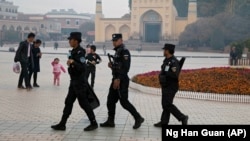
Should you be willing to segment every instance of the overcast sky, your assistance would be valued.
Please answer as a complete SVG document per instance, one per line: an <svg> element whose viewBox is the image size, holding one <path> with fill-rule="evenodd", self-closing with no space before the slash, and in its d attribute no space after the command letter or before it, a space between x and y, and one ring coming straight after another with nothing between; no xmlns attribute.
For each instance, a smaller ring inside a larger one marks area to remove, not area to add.
<svg viewBox="0 0 250 141"><path fill-rule="evenodd" d="M19 6L19 12L30 13L36 13L42 14L46 13L52 9L69 9L73 8L76 12L81 13L94 13L95 11L95 6L96 0L6 0L9 1L13 1L15 5ZM105 17L113 18L120 17L129 11L128 4L128 0L102 0L103 4L103 10Z"/></svg>

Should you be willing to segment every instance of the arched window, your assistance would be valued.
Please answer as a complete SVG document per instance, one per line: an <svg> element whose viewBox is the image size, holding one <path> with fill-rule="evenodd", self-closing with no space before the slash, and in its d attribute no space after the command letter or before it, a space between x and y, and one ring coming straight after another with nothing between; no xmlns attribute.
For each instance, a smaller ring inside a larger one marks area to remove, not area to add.
<svg viewBox="0 0 250 141"><path fill-rule="evenodd" d="M153 10L150 10L146 12L141 16L140 22L140 35L142 39L146 42L155 42L155 43L159 42L162 36L162 29L161 31L162 25L162 16L157 12Z"/></svg>
<svg viewBox="0 0 250 141"><path fill-rule="evenodd" d="M32 31L37 31L37 29L38 28L34 27L33 26Z"/></svg>
<svg viewBox="0 0 250 141"><path fill-rule="evenodd" d="M79 25L79 20L76 20L76 25Z"/></svg>
<svg viewBox="0 0 250 141"><path fill-rule="evenodd" d="M67 26L68 25L70 25L70 20L68 18L66 21Z"/></svg>
<svg viewBox="0 0 250 141"><path fill-rule="evenodd" d="M30 29L27 25L24 29L25 31L29 31Z"/></svg>
<svg viewBox="0 0 250 141"><path fill-rule="evenodd" d="M162 20L159 14L154 11L148 11L148 12L144 14L143 20L146 21L161 21Z"/></svg>
<svg viewBox="0 0 250 141"><path fill-rule="evenodd" d="M9 30L14 31L15 31L15 28L12 24L9 29Z"/></svg>
<svg viewBox="0 0 250 141"><path fill-rule="evenodd" d="M115 34L115 30L116 31L114 26L112 25L108 25L105 30L106 35L105 33L105 39L106 41L110 41L111 40L111 36L114 32Z"/></svg>
<svg viewBox="0 0 250 141"><path fill-rule="evenodd" d="M22 27L20 26L18 26L16 30L20 32L21 30L22 32Z"/></svg>
<svg viewBox="0 0 250 141"><path fill-rule="evenodd" d="M130 33L130 28L126 25L124 25L120 27L119 32L120 33L122 33L123 37L124 42L125 41L129 39Z"/></svg>
<svg viewBox="0 0 250 141"><path fill-rule="evenodd" d="M2 28L3 31L6 31L7 30L7 26L5 25L3 25Z"/></svg>

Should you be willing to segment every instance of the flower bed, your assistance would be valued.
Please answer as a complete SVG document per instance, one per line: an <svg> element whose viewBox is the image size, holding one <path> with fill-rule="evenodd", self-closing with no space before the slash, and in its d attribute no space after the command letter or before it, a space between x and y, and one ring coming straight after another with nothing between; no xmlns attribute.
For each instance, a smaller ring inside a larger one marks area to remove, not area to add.
<svg viewBox="0 0 250 141"><path fill-rule="evenodd" d="M242 68L233 68L226 67L222 68L211 68L203 69L187 70L183 70L180 75L180 90L185 91L203 92L208 93L230 94L235 94L250 95L250 69ZM160 86L158 78L159 71L152 71L152 72L141 74L139 74L133 77L132 81L139 84L150 87L159 88L160 88Z"/></svg>

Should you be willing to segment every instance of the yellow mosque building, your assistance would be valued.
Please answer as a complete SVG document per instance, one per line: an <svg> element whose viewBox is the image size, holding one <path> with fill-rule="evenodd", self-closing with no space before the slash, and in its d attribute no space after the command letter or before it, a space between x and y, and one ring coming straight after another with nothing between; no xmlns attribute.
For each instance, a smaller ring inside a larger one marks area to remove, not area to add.
<svg viewBox="0 0 250 141"><path fill-rule="evenodd" d="M179 35L184 31L187 25L197 21L197 4L196 0L189 0L188 15L187 17L178 17L178 13L173 3L173 0L132 0L131 13L126 15L121 18L104 18L102 7L102 0L96 0L96 6L95 29L95 42L103 42L110 41L113 33L123 33L123 40L139 40L143 42L158 43L162 41L173 40L178 40Z"/></svg>

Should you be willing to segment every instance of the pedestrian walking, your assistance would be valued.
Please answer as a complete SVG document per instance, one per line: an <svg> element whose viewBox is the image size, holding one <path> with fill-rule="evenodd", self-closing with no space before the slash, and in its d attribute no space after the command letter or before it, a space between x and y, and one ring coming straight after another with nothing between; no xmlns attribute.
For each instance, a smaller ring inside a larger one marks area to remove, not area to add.
<svg viewBox="0 0 250 141"><path fill-rule="evenodd" d="M32 70L31 70L29 75L30 81L31 83L32 74L33 76L33 87L40 87L37 83L37 76L39 71L40 73L40 60L42 56L42 54L40 48L41 43L42 43L40 39L37 39L34 43L32 49L33 58L34 66Z"/></svg>
<svg viewBox="0 0 250 141"><path fill-rule="evenodd" d="M237 66L238 64L238 54L235 47L232 47L232 48L230 52L230 65L233 66Z"/></svg>
<svg viewBox="0 0 250 141"><path fill-rule="evenodd" d="M163 46L164 54L165 58L162 66L161 67L161 71L159 76L159 80L161 85L162 91L162 106L163 110L161 118L161 121L153 125L156 127L161 127L164 125L168 125L169 123L170 118L170 114L173 114L175 118L182 122L182 125L187 125L188 121L188 116L187 116L180 112L180 111L173 103L174 98L179 88L179 81L180 67L181 69L179 62L175 56L174 55L175 49L175 45L169 44L165 44L164 48Z"/></svg>
<svg viewBox="0 0 250 141"><path fill-rule="evenodd" d="M54 50L57 50L59 46L58 42L55 42L54 45Z"/></svg>
<svg viewBox="0 0 250 141"><path fill-rule="evenodd" d="M102 60L100 56L96 53L96 47L95 45L91 45L90 48L90 53L88 53L86 57L87 69L86 77L88 81L88 79L91 74L91 87L94 88L95 79L96 73L96 65L102 62Z"/></svg>
<svg viewBox="0 0 250 141"><path fill-rule="evenodd" d="M134 123L133 129L135 129L139 128L144 121L144 119L138 112L134 106L129 102L128 97L129 80L128 73L130 69L131 61L131 56L129 50L124 46L122 38L122 34L113 34L112 37L113 44L115 52L115 54L113 57L113 61L108 64L109 68L111 68L113 77L112 80L109 90L108 98L107 99L108 117L107 121L99 125L102 127L115 127L115 120L116 104L119 100L123 108L130 112L133 116L135 120L135 125Z"/></svg>
<svg viewBox="0 0 250 141"><path fill-rule="evenodd" d="M33 67L33 57L32 50L31 52L33 42L35 37L35 34L33 33L29 33L27 39L24 41L20 42L19 46L16 52L15 59L14 57L14 62L20 62L21 66L21 72L19 77L18 86L19 89L24 89L31 90L32 88L31 84L30 83L29 73ZM25 80L25 85L26 87L23 86L23 80Z"/></svg>
<svg viewBox="0 0 250 141"><path fill-rule="evenodd" d="M59 58L55 58L53 62L51 64L53 67L54 81L53 80L54 84L55 85L59 86L60 84L60 78L61 72L62 70L65 74L66 72L66 71L64 67L58 62L60 62Z"/></svg>
<svg viewBox="0 0 250 141"><path fill-rule="evenodd" d="M43 43L43 48L45 48L46 44L44 40L43 42L42 45Z"/></svg>
<svg viewBox="0 0 250 141"><path fill-rule="evenodd" d="M71 79L67 97L66 96L65 102L65 106L63 112L63 114L61 120L58 124L54 125L51 126L52 129L57 130L66 130L66 124L67 120L71 114L72 113L73 105L76 99L78 99L79 104L81 107L86 113L90 121L90 125L85 128L84 127L84 131L90 131L94 130L98 128L98 125L95 118L95 115L89 101L88 100L88 85L85 75L86 77L86 64L85 55L86 51L79 45L82 41L82 34L79 32L71 32L69 39L68 37L69 43L70 45L73 49L69 58L67 62L68 67L68 71Z"/></svg>

